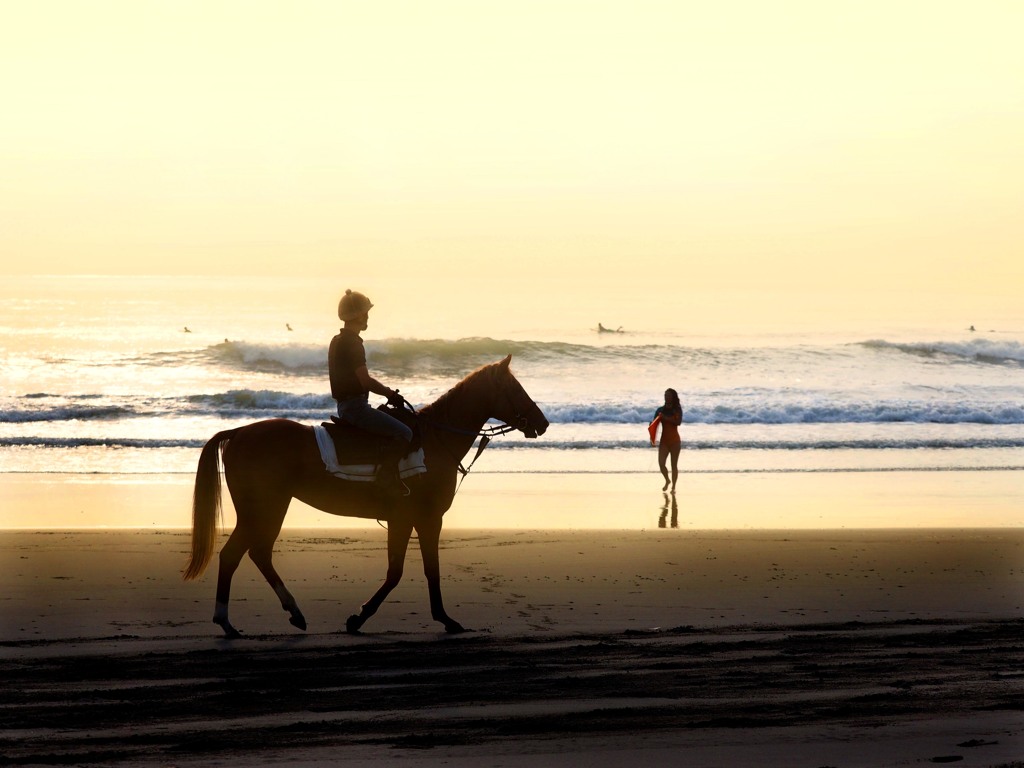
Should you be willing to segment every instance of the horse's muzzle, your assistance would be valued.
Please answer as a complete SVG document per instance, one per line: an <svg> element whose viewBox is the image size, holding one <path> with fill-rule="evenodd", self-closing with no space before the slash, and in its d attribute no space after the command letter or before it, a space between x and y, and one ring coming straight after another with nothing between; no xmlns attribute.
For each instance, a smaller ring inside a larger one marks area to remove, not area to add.
<svg viewBox="0 0 1024 768"><path fill-rule="evenodd" d="M524 417L521 421L520 428L524 435L528 439L534 439L545 433L549 425L548 420L539 413L539 420L537 424L530 423L530 421Z"/></svg>

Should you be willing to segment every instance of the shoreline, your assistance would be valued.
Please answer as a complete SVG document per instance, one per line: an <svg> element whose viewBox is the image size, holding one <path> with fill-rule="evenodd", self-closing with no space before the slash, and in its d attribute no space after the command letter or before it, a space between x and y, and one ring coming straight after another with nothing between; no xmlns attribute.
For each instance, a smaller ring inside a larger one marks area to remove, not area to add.
<svg viewBox="0 0 1024 768"><path fill-rule="evenodd" d="M474 473L467 477L445 517L445 529L645 530L675 523L680 530L967 528L1024 528L1021 482L1024 474L1017 470L889 471L875 472L681 474L675 497L661 492L660 474L548 474L537 472L506 474ZM182 529L190 525L193 476L189 475L118 475L0 474L0 530L55 530L96 528ZM285 531L306 528L374 529L377 523L356 518L333 517L294 501L285 522ZM225 525L233 526L233 510L225 487Z"/></svg>

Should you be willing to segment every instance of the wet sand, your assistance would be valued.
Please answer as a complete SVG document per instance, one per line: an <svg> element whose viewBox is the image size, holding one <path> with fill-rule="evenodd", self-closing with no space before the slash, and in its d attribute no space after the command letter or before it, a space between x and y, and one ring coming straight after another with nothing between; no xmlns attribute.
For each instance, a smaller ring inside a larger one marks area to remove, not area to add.
<svg viewBox="0 0 1024 768"><path fill-rule="evenodd" d="M1024 756L1024 533L1018 529L711 531L665 529L642 531L453 530L446 533L441 552L446 608L473 632L449 637L430 618L418 551L411 549L404 581L358 637L343 633L344 621L377 587L386 568L384 530L289 530L282 536L275 561L310 623L307 633L295 630L252 564L244 560L235 581L231 614L244 639L225 641L212 622L214 572L186 585L178 578L189 542L184 531L8 531L0 533L0 718L0 763L19 765L370 765L387 759L409 765L499 766L678 764L696 766L881 766L953 761L966 766L1010 765Z"/></svg>

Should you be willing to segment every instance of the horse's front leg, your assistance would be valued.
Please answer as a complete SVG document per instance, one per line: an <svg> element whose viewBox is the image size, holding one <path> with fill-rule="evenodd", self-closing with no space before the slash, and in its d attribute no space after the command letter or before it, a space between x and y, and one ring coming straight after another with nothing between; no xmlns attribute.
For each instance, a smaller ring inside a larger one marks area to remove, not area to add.
<svg viewBox="0 0 1024 768"><path fill-rule="evenodd" d="M461 633L467 631L461 624L450 617L444 609L440 583L439 546L441 523L439 518L436 523L432 522L417 526L419 542L428 589L432 618L437 621L442 622L447 633Z"/></svg>
<svg viewBox="0 0 1024 768"><path fill-rule="evenodd" d="M353 634L358 633L366 620L373 616L390 593L401 581L408 544L412 531L412 524L392 521L388 527L388 568L385 581L370 599L362 605L360 613L350 616L346 623L346 630Z"/></svg>

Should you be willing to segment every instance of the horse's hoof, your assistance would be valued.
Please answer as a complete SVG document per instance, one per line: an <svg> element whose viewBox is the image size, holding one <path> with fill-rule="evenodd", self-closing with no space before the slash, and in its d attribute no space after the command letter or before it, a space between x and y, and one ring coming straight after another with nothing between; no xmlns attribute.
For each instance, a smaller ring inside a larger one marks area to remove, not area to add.
<svg viewBox="0 0 1024 768"><path fill-rule="evenodd" d="M359 634L364 621L359 615L351 615L346 622L346 631L350 634Z"/></svg>
<svg viewBox="0 0 1024 768"><path fill-rule="evenodd" d="M470 631L457 622L451 621L453 622L446 623L445 628L446 633L451 634L458 634L465 633Z"/></svg>
<svg viewBox="0 0 1024 768"><path fill-rule="evenodd" d="M241 632L233 627L228 621L214 617L213 622L222 628L225 634L225 639L238 639L242 637Z"/></svg>
<svg viewBox="0 0 1024 768"><path fill-rule="evenodd" d="M307 629L307 623L302 614L296 614L290 616L289 621L292 625L304 631Z"/></svg>

